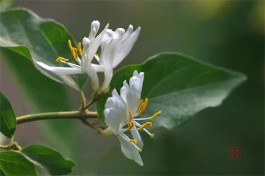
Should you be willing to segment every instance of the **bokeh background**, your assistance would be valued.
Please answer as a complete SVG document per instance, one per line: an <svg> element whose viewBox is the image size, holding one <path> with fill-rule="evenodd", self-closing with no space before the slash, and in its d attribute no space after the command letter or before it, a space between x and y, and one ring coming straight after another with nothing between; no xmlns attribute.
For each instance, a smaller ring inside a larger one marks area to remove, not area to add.
<svg viewBox="0 0 265 176"><path fill-rule="evenodd" d="M129 64L140 63L149 57L159 52L168 51L174 51L186 54L215 65L241 72L248 76L248 80L230 94L220 107L207 109L201 112L187 124L172 131L161 128L155 130L156 138L152 139L144 135L145 146L142 155L145 166L141 167L124 157L120 150L119 141L114 137L102 137L79 122L73 121L76 125L74 129L69 129L69 133L64 134L66 139L71 136L71 131L78 131L79 136L74 136L75 141L70 141L68 146L63 150L59 140L56 144L48 139L53 133L43 133L38 123L34 122L20 125L16 133L17 139L22 146L35 143L43 143L59 150L75 160L77 165L71 175L180 175L235 175L239 174L250 175L264 175L264 39L265 5L264 1L246 0L247 1L229 0L150 1L75 1L71 0L65 1L46 1L42 0L36 1L16 0L12 7L24 7L30 9L43 18L51 18L65 25L75 38L79 42L84 35L88 35L91 21L96 19L100 21L103 26L109 22L111 28L126 27L130 24L143 27L139 39L128 57L119 67ZM10 100L17 114L20 115L32 112L33 106L25 97L16 78L5 64L1 62L0 69L0 89ZM236 160L229 159L229 147L241 147L241 160ZM69 88L65 88L71 97L72 109L78 108L79 104L77 93ZM74 148L75 152L68 152L67 147ZM53 94L52 88L49 94Z"/></svg>

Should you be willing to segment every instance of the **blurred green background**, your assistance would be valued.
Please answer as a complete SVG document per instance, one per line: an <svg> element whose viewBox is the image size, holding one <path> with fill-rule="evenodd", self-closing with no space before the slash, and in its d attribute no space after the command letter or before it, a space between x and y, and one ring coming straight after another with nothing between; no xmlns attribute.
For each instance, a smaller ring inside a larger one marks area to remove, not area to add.
<svg viewBox="0 0 265 176"><path fill-rule="evenodd" d="M72 1L35 1L17 0L13 6L18 7L24 7L30 9L43 18L51 18L65 25L78 42L86 35L88 35L91 21L97 19L103 27L109 22L112 29L119 27L127 28L130 23L135 27L141 26L142 30L139 38L129 56L119 66L120 68L126 64L141 63L147 58L159 52L168 51L174 51L186 54L215 65L241 72L248 76L248 80L232 93L230 97L224 101L220 107L207 109L200 113L195 118L185 125L172 131L161 128L155 130L156 138L152 139L143 134L145 145L142 155L145 166L141 167L124 157L120 150L119 142L114 136L106 138L99 135L94 131L87 128L79 122L72 122L77 124L75 129L69 129L69 133L65 134L66 139L71 135L71 131L77 131L81 136L75 136L74 146L77 151L69 155L74 157L77 164L72 175L165 175L223 175L227 174L264 175L264 39L265 5L264 1L197 0L181 1ZM14 76L7 72L8 68L1 64L1 89L7 96L13 105L17 115L31 112L32 105L25 99ZM36 122L18 126L17 136L19 143L25 145L42 142L57 148L58 146L47 141L48 136L42 134ZM229 159L229 147L241 147L241 160L236 160ZM78 108L78 94L70 88L66 88L73 104L71 109Z"/></svg>

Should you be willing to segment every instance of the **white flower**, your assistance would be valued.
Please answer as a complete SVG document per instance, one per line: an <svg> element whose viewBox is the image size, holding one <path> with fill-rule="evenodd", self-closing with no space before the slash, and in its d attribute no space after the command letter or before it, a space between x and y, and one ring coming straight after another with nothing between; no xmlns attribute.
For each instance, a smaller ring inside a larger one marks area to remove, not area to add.
<svg viewBox="0 0 265 176"><path fill-rule="evenodd" d="M101 33L97 35L100 25L99 21L93 21L91 24L91 28L89 36L83 38L82 43L78 43L77 48L73 47L71 42L72 41L68 40L68 44L72 55L76 62L76 64L68 62L70 60L63 57L59 57L55 60L69 66L67 67L59 67L51 66L47 64L42 61L35 61L35 64L40 71L46 75L57 81L51 74L52 73L61 78L69 75L87 73L91 81L91 85L94 90L99 91L107 91L110 82L113 74L113 69L128 55L137 39L140 32L140 26L133 32L133 27L134 26L130 25L125 33L125 29L119 28L114 31L108 28L108 24ZM104 72L104 80L101 87L99 83L98 72ZM58 82L64 82L69 85L73 87L78 86L72 81L71 83L68 78ZM100 46L101 48L100 57L96 54ZM91 63L94 58L98 63L98 64Z"/></svg>
<svg viewBox="0 0 265 176"><path fill-rule="evenodd" d="M152 126L152 122L147 122L141 125L139 121L151 120L158 116L162 112L159 111L150 117L146 118L138 118L137 116L141 115L145 110L148 103L148 99L141 100L141 93L143 84L144 76L143 72L139 73L135 71L132 78L131 77L128 84L125 80L121 89L120 96L117 92L115 88L112 93L112 97L108 98L105 107L104 113L105 121L108 126L107 130L111 130L118 138L121 144L122 151L126 157L135 161L142 166L143 162L139 153L142 151L143 143L140 135L138 130L143 130L152 137L155 135L151 133L145 127ZM124 132L130 131L132 138L131 140Z"/></svg>
<svg viewBox="0 0 265 176"><path fill-rule="evenodd" d="M103 68L96 64L92 64L91 62L95 56L98 49L100 45L105 32L108 27L108 25L107 24L105 28L97 37L96 35L99 29L100 25L101 24L97 21L93 21L91 24L91 28L90 33L88 38L84 36L82 43L78 43L77 48L74 48L70 40L68 40L68 43L71 53L77 64L69 63L69 59L64 58L59 56L56 60L57 62L61 62L68 65L70 67L58 67L50 66L42 62L36 62L37 65L43 68L48 71L49 71L58 75L69 75L76 74L87 73L90 78L92 87L96 90L99 86L99 80L96 72L103 71ZM83 44L83 48L82 50L82 46Z"/></svg>
<svg viewBox="0 0 265 176"><path fill-rule="evenodd" d="M105 34L104 35L103 40L101 44L101 54L99 60L100 65L104 68L104 76L105 78L101 88L103 89L101 90L107 89L111 80L113 73L113 68L114 68L128 55L137 39L139 35L141 29L139 26L134 32L133 30L133 26L131 25L130 24L126 32L123 28L118 28L114 31L107 29Z"/></svg>

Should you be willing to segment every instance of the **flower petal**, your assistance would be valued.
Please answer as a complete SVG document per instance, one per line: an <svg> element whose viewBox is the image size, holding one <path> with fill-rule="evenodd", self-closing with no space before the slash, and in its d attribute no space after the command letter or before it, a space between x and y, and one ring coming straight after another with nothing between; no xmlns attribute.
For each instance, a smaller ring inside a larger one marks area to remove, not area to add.
<svg viewBox="0 0 265 176"><path fill-rule="evenodd" d="M44 62L34 62L38 65L46 70L47 70L59 75L63 75L67 74L65 75L77 74L81 74L82 72L81 68L75 67L53 67L43 63Z"/></svg>
<svg viewBox="0 0 265 176"><path fill-rule="evenodd" d="M90 78L91 86L93 89L93 90L97 90L99 87L99 80L96 69L93 67L91 63L89 63L86 67L85 71L89 77Z"/></svg>
<svg viewBox="0 0 265 176"><path fill-rule="evenodd" d="M123 124L127 121L128 117L128 111L126 105L117 92L115 88L112 93L112 97L108 98L105 105L104 115L105 117L105 123L112 129L114 134L117 134L120 129L121 129Z"/></svg>
<svg viewBox="0 0 265 176"><path fill-rule="evenodd" d="M132 33L130 34L131 29L130 25L127 31L129 32L124 34L125 36L126 37L126 38L120 41L118 45L116 47L115 55L113 59L113 67L116 67L129 53L137 40L138 37L140 33L141 28L139 27ZM131 34L128 37L127 38L126 35Z"/></svg>
<svg viewBox="0 0 265 176"><path fill-rule="evenodd" d="M133 160L139 164L139 165L143 166L143 162L141 157L138 151L132 143L126 140L122 137L119 135L117 135L118 138L121 144L121 149L124 155L128 158Z"/></svg>
<svg viewBox="0 0 265 176"><path fill-rule="evenodd" d="M137 146L140 148L143 148L143 142L138 130L135 126L130 130L130 131L134 139L136 139L138 143L137 142Z"/></svg>
<svg viewBox="0 0 265 176"><path fill-rule="evenodd" d="M126 102L128 109L128 110L132 111L133 115L133 117L137 116L138 114L137 115L137 110L139 106L140 101L140 97L136 96L136 94L129 86L125 80L123 83L123 87L121 89L121 95L122 99Z"/></svg>
<svg viewBox="0 0 265 176"><path fill-rule="evenodd" d="M141 96L142 89L144 77L144 73L142 72L138 74L136 73L138 72L134 72L135 76L134 75L131 79L130 77L129 84L132 91L133 92L134 92L138 99L139 98L140 100Z"/></svg>
<svg viewBox="0 0 265 176"><path fill-rule="evenodd" d="M48 70L43 67L41 67L46 65L46 66L50 67L52 66L48 66L48 65L41 62L39 63L43 63L39 65L35 60L34 63L33 61L35 67L43 74L51 79L60 83L65 84L77 90L81 90L80 89L76 82L71 77L67 75L57 74L53 72ZM40 66L41 65L43 66Z"/></svg>

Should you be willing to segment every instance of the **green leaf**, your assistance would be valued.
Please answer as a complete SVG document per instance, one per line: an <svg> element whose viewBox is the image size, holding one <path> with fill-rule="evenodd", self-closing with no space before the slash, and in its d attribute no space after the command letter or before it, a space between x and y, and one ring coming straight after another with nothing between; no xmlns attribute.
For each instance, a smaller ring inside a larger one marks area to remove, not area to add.
<svg viewBox="0 0 265 176"><path fill-rule="evenodd" d="M13 135L15 131L16 127L16 117L14 112L10 103L4 95L0 92L0 132L2 132L6 137L11 138Z"/></svg>
<svg viewBox="0 0 265 176"><path fill-rule="evenodd" d="M2 27L0 37L0 46L9 48L13 51L23 55L27 56L28 59L45 63L52 66L65 66L65 64L60 63L56 63L55 60L58 56L62 56L66 58L72 58L67 44L69 39L75 44L74 40L70 35L68 31L61 25L52 20L48 20L42 19L32 12L27 10L21 9L15 9L7 11L0 13L0 23ZM84 77L84 75L69 76L63 75L60 76L44 70L44 69L36 65L36 66L42 73L51 78L61 83L64 83L76 89L79 89L76 83L78 83L82 87L86 80L80 78L80 77ZM26 51L21 52L22 48L16 48L19 46L24 46L28 48L32 57L29 57L28 52ZM83 81L80 83L80 79Z"/></svg>
<svg viewBox="0 0 265 176"><path fill-rule="evenodd" d="M60 153L49 148L39 145L32 145L23 149L21 152L31 159L37 162L46 168L51 175L65 175L71 173L72 169L72 168L75 164L71 161L64 159Z"/></svg>
<svg viewBox="0 0 265 176"><path fill-rule="evenodd" d="M0 11L6 10L8 8L13 5L15 0L0 0Z"/></svg>
<svg viewBox="0 0 265 176"><path fill-rule="evenodd" d="M127 66L119 71L114 75L110 87L110 91L115 88L119 91L122 86L124 80L128 80L132 75L134 70L138 70L138 72L144 72L145 76L142 93L142 98L149 97L149 104L144 114L148 117L159 110L163 111L160 116L154 119L154 126L163 126L167 128L172 128L183 124L195 114L204 109L210 107L215 107L221 104L223 100L227 97L232 90L247 78L242 74L216 67L210 65L180 54L174 53L162 53L154 56L147 60L144 64ZM107 94L102 97L100 101L97 102L97 107L99 114L103 117L104 106L106 100L110 94Z"/></svg>
<svg viewBox="0 0 265 176"><path fill-rule="evenodd" d="M48 78L39 72L34 66L32 62L32 59L42 60L52 64L56 64L55 61L56 57L61 56L70 58L71 54L67 45L67 40L72 38L67 30L61 25L51 20L42 19L32 12L24 9L14 9L0 13L0 25L1 27L0 38L1 54L5 55L0 59L8 67L8 71L12 73L15 77L19 87L24 90L23 95L31 109L37 109L36 112L61 111L70 110L71 105L71 101L68 95L68 91L65 89L65 85L56 82ZM50 141L63 151L70 154L71 150L77 152L79 142L72 143L73 140L78 140L76 137L78 132L75 129L75 124L73 121L63 120L55 120L51 121L42 121L40 124L40 128L47 138ZM65 134L69 134L66 139Z"/></svg>
<svg viewBox="0 0 265 176"><path fill-rule="evenodd" d="M35 176L37 175L33 164L21 154L17 152L9 151L5 152L1 152L0 155L0 171L4 173L5 176L24 175L31 176Z"/></svg>

